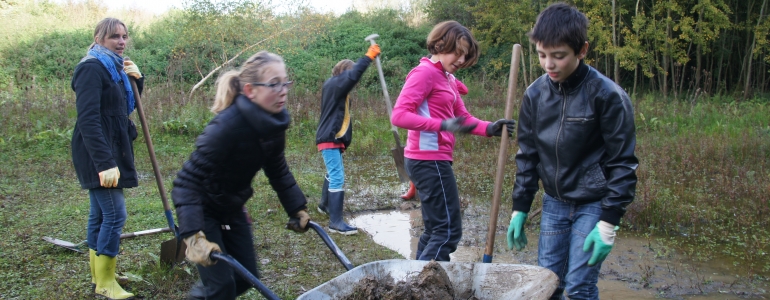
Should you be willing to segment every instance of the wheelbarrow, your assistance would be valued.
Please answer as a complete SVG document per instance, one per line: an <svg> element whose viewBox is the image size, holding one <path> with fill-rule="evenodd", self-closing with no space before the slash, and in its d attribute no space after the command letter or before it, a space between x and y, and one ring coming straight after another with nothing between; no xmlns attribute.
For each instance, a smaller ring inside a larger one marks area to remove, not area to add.
<svg viewBox="0 0 770 300"><path fill-rule="evenodd" d="M548 269L537 266L514 264L438 262L447 274L455 292L455 298L475 296L478 300L507 299L548 299L558 285L558 277ZM388 276L395 280L401 280L420 273L428 261L402 260L396 259L371 262L354 268L349 261L320 225L312 221L307 224L317 232L345 268L347 272L299 296L298 300L316 300L337 299L351 294L359 281L368 276L372 276L379 281ZM230 256L215 252L211 254L211 259L223 261L233 267L236 272L250 283L265 297L272 300L279 298L246 269Z"/></svg>
<svg viewBox="0 0 770 300"><path fill-rule="evenodd" d="M513 264L456 262L438 262L446 272L454 290L456 299L466 299L474 296L480 300L505 299L548 299L557 287L558 277L549 270L538 266ZM299 296L296 300L316 300L337 299L351 294L361 279L370 276L379 281L389 277L396 282L412 276L417 276L430 261L423 261L394 259L367 263L359 266Z"/></svg>

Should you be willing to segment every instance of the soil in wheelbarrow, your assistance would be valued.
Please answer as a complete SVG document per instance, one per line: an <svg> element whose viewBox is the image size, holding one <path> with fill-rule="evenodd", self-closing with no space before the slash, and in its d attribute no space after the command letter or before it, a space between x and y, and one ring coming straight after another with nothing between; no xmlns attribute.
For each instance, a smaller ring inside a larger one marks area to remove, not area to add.
<svg viewBox="0 0 770 300"><path fill-rule="evenodd" d="M390 300L449 299L469 299L471 300L478 299L473 295L454 297L455 293L451 282L446 272L440 264L434 261L430 261L417 276L409 276L404 280L397 282L392 278L390 274L383 276L378 280L375 276L369 275L363 278L355 285L352 293L340 299L344 300L373 300L377 299Z"/></svg>

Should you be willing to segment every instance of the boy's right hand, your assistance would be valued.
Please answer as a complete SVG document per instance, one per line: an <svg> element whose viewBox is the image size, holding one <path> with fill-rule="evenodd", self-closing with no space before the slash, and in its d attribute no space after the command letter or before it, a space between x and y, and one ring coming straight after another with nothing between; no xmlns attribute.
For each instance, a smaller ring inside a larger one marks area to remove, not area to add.
<svg viewBox="0 0 770 300"><path fill-rule="evenodd" d="M519 211L513 211L510 223L507 234L507 239L508 249L510 250L515 247L517 251L521 251L525 247L527 243L527 239L524 230L524 225L527 219L527 214Z"/></svg>
<svg viewBox="0 0 770 300"><path fill-rule="evenodd" d="M367 53L364 55L366 56L373 60L378 56L381 52L380 48L378 44L374 44L369 47Z"/></svg>
<svg viewBox="0 0 770 300"><path fill-rule="evenodd" d="M456 118L446 119L441 122L440 131L448 131L454 133L468 133L476 128L477 124L464 125L465 119L464 117L458 117Z"/></svg>
<svg viewBox="0 0 770 300"><path fill-rule="evenodd" d="M216 262L210 260L210 253L214 251L221 252L221 248L215 243L210 242L207 240L202 230L193 235L183 239L187 247L185 254L188 260L206 267L215 264Z"/></svg>

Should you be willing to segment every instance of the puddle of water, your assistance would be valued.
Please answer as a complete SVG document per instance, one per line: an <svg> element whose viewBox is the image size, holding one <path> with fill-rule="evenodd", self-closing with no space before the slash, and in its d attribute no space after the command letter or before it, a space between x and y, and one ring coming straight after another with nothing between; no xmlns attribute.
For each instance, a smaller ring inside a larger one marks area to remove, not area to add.
<svg viewBox="0 0 770 300"><path fill-rule="evenodd" d="M698 300L715 299L740 299L730 291L753 293L744 287L728 287L735 277L723 266L710 262L715 268L710 268L707 263L694 266L684 262L686 258L673 255L667 258L656 257L655 252L649 248L649 240L638 237L624 235L618 237L618 244L602 267L602 275L598 285L602 299L655 299L661 296ZM415 210L378 212L357 215L351 223L370 234L375 242L397 252L407 259L414 259L419 234L423 230L420 209ZM495 239L494 263L525 264L536 264L538 231L534 230L528 235L529 241L528 248L521 252L505 250L505 233L498 232ZM463 241L475 241L470 243L461 242L456 251L450 255L451 261L460 262L481 262L484 253L486 229L465 231L469 228L464 228ZM648 276L645 280L650 287L643 287L639 279ZM694 287L698 287L708 294L693 296L700 293ZM704 281L712 282L711 286L702 286Z"/></svg>
<svg viewBox="0 0 770 300"><path fill-rule="evenodd" d="M368 214L360 215L351 220L351 225L355 226L365 231L370 234L375 242L397 252L407 259L414 258L417 246L417 238L413 238L410 214L398 211L392 211L390 212L379 212Z"/></svg>

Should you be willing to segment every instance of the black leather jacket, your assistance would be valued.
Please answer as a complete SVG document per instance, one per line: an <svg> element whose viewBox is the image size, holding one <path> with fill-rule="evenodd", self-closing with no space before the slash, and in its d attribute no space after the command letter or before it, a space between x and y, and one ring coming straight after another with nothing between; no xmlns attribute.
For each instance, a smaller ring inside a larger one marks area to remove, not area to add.
<svg viewBox="0 0 770 300"><path fill-rule="evenodd" d="M242 206L253 195L252 182L258 171L262 169L276 193L287 215L291 216L300 210L306 209L306 199L289 169L284 154L286 136L285 132L290 122L289 113L285 110L276 114L270 114L244 96L239 94L231 106L220 112L207 126L195 142L196 149L184 164L173 184L172 197L178 220L181 238L189 236L203 229L204 214L224 218L234 213L243 214Z"/></svg>
<svg viewBox="0 0 770 300"><path fill-rule="evenodd" d="M538 187L538 180L542 181L545 192L554 198L569 202L582 203L601 201L602 211L601 220L617 225L626 210L626 206L634 200L637 178L635 172L639 162L634 153L636 141L633 109L629 97L617 84L581 61L575 72L563 83L554 83L545 75L541 76L525 91L520 111L517 134L519 150L516 156L517 170L513 194L513 210L528 212Z"/></svg>

